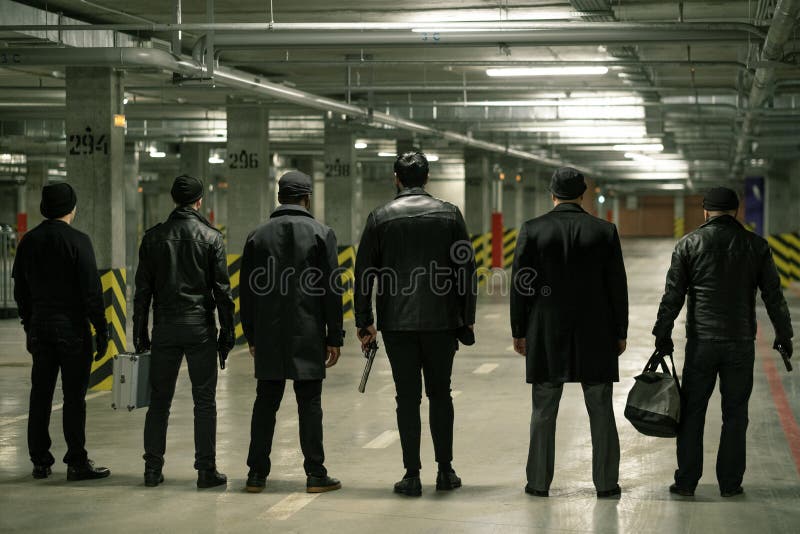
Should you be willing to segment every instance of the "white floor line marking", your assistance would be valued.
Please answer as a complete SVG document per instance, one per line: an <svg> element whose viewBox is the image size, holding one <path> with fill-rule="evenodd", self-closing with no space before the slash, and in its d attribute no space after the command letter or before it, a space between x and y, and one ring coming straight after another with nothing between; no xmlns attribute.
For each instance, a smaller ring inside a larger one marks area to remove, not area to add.
<svg viewBox="0 0 800 534"><path fill-rule="evenodd" d="M9 425L17 422L24 421L28 419L28 414L25 414L0 421L0 427ZM92 393L86 395L86 400L90 400L110 393L110 391L101 391ZM52 411L57 411L63 409L63 403L57 403L52 406Z"/></svg>
<svg viewBox="0 0 800 534"><path fill-rule="evenodd" d="M313 501L320 494L298 493L292 493L287 496L264 512L260 518L267 519L286 520Z"/></svg>
<svg viewBox="0 0 800 534"><path fill-rule="evenodd" d="M484 363L474 370L472 374L488 374L494 371L499 365L495 363Z"/></svg>
<svg viewBox="0 0 800 534"><path fill-rule="evenodd" d="M391 375L391 370L382 370L378 371L379 376L380 375Z"/></svg>
<svg viewBox="0 0 800 534"><path fill-rule="evenodd" d="M452 391L451 392L451 397L454 399L462 394L463 392L459 390L454 390Z"/></svg>
<svg viewBox="0 0 800 534"><path fill-rule="evenodd" d="M374 449L385 448L387 447L399 439L399 432L395 430L387 430L365 445L364 444L363 448Z"/></svg>
<svg viewBox="0 0 800 534"><path fill-rule="evenodd" d="M507 353L508 352L515 352L514 346L512 345L511 345L506 348Z"/></svg>
<svg viewBox="0 0 800 534"><path fill-rule="evenodd" d="M488 313L483 316L486 319L496 319L501 317L501 314L499 313Z"/></svg>

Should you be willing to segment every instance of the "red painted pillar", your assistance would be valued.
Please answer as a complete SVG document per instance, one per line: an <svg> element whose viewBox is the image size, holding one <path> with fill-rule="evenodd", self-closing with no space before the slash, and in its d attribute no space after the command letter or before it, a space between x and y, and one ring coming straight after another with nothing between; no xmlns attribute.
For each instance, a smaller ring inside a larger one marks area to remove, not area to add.
<svg viewBox="0 0 800 534"><path fill-rule="evenodd" d="M503 216L502 212L492 212L492 268L503 268L503 240L504 236L503 223Z"/></svg>
<svg viewBox="0 0 800 534"><path fill-rule="evenodd" d="M21 212L17 212L17 239L19 240L27 231L27 213Z"/></svg>

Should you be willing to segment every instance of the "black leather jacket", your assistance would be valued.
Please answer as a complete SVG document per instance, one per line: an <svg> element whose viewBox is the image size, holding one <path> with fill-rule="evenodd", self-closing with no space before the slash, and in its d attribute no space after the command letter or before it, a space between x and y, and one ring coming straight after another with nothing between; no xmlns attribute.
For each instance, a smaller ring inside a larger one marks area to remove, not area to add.
<svg viewBox="0 0 800 534"><path fill-rule="evenodd" d="M673 253L671 265L667 275L665 293L662 299L653 333L657 337L668 336L688 294L688 309L686 325L687 337L704 340L751 340L755 338L757 325L755 312L756 290L760 288L762 298L778 338L789 339L793 336L790 314L781 289L779 277L767 242L759 236L746 230L736 219L728 215L722 215L711 219L678 242Z"/></svg>
<svg viewBox="0 0 800 534"><path fill-rule="evenodd" d="M134 302L134 336L146 330L151 299L153 304L154 323L179 325L198 324L214 324L214 308L218 311L220 329L232 332L234 327L234 303L232 299L224 244L222 234L195 210L189 207L179 207L174 210L165 222L157 225L147 231L140 246Z"/></svg>
<svg viewBox="0 0 800 534"><path fill-rule="evenodd" d="M376 209L369 215L357 253L354 289L354 303L357 327L362 328L373 324L372 299L373 282L376 282L378 329L389 331L435 331L455 329L474 324L477 288L474 253L461 211L454 205L432 197L421 188L408 188L400 192L395 199Z"/></svg>

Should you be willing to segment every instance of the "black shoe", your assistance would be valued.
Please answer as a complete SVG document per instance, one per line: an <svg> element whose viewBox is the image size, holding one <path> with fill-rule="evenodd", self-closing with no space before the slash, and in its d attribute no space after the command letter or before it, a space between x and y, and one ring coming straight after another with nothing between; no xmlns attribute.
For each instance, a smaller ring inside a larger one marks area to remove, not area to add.
<svg viewBox="0 0 800 534"><path fill-rule="evenodd" d="M144 483L146 487L156 487L160 484L164 482L164 477L161 469L146 469L144 475Z"/></svg>
<svg viewBox="0 0 800 534"><path fill-rule="evenodd" d="M227 477L223 474L219 473L216 469L210 469L208 470L199 470L198 472L197 487L201 489L210 488L227 484Z"/></svg>
<svg viewBox="0 0 800 534"><path fill-rule="evenodd" d="M309 475L307 478L307 487L306 489L307 493L322 493L341 489L341 482L337 479L327 476L318 477Z"/></svg>
<svg viewBox="0 0 800 534"><path fill-rule="evenodd" d="M413 497L419 497L422 493L422 487L420 477L408 477L410 478L405 478L398 482L394 486L394 492L400 494Z"/></svg>
<svg viewBox="0 0 800 534"><path fill-rule="evenodd" d="M685 497L693 497L695 493L694 489L684 488L681 487L676 484L672 484L669 488L670 493Z"/></svg>
<svg viewBox="0 0 800 534"><path fill-rule="evenodd" d="M525 488L525 493L538 497L549 497L549 491L547 490L537 490L532 488L528 485L526 485Z"/></svg>
<svg viewBox="0 0 800 534"><path fill-rule="evenodd" d="M255 471L251 470L248 474L245 488L246 492L251 493L259 493L264 490L266 483L266 475L263 475Z"/></svg>
<svg viewBox="0 0 800 534"><path fill-rule="evenodd" d="M68 466L67 475L67 481L76 481L102 479L108 477L111 473L109 469L105 467L94 468L94 464L91 460L87 460L84 464L74 465Z"/></svg>
<svg viewBox="0 0 800 534"><path fill-rule="evenodd" d="M45 479L49 477L52 473L51 467L43 465L34 465L33 472L32 470L32 475L34 479Z"/></svg>
<svg viewBox="0 0 800 534"><path fill-rule="evenodd" d="M721 493L721 496L726 498L733 497L740 495L742 495L744 492L743 488L740 486L731 490L721 490L720 495Z"/></svg>
<svg viewBox="0 0 800 534"><path fill-rule="evenodd" d="M438 472L436 483L436 491L447 491L462 487L462 480L456 475L455 471L451 469L449 472Z"/></svg>
<svg viewBox="0 0 800 534"><path fill-rule="evenodd" d="M613 488L609 490L597 491L597 498L605 498L616 497L621 495L621 489L619 485L617 485Z"/></svg>

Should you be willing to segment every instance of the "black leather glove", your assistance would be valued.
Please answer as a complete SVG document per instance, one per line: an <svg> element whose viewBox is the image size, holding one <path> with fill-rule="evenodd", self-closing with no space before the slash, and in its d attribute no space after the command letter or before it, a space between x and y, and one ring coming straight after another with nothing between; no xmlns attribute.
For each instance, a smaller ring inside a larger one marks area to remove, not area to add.
<svg viewBox="0 0 800 534"><path fill-rule="evenodd" d="M219 361L221 369L225 369L225 363L229 353L235 345L235 333L231 330L225 329L221 329L219 333L217 345L217 349L219 357Z"/></svg>
<svg viewBox="0 0 800 534"><path fill-rule="evenodd" d="M94 361L100 361L105 355L107 351L108 347L109 339L109 335L107 331L101 331L95 333L96 353L94 357Z"/></svg>
<svg viewBox="0 0 800 534"><path fill-rule="evenodd" d="M657 337L655 343L656 350L660 353L665 355L674 353L674 345L671 336L664 336L662 337Z"/></svg>
<svg viewBox="0 0 800 534"><path fill-rule="evenodd" d="M134 347L137 354L140 354L149 351L151 347L151 341L149 337L149 334L146 329L139 335L134 337Z"/></svg>
<svg viewBox="0 0 800 534"><path fill-rule="evenodd" d="M774 341L773 348L776 350L778 350L779 345L783 351L784 351L788 358L791 358L793 354L793 345L791 339L781 338L776 338L775 343Z"/></svg>

